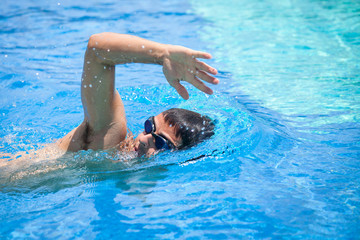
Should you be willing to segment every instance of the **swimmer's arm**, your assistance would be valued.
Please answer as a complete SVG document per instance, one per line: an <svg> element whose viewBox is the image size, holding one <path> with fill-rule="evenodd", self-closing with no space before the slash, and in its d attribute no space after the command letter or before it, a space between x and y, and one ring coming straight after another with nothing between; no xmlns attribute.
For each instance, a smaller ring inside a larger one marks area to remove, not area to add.
<svg viewBox="0 0 360 240"><path fill-rule="evenodd" d="M179 83L180 79L190 83L200 90L208 94L212 94L212 90L203 83L203 81L214 84L220 81L209 74L217 74L217 70L202 62L196 58L210 59L211 55L207 53L193 50L186 47L158 43L130 35L111 33L99 33L91 36L88 46L88 51L92 51L98 61L105 65L112 66L119 64L130 63L150 63L162 65L164 74L171 86L173 86L184 99L189 99L188 93L184 86Z"/></svg>
<svg viewBox="0 0 360 240"><path fill-rule="evenodd" d="M184 99L189 99L188 91L178 82L181 80L187 81L205 93L212 94L212 90L202 82L205 81L216 85L219 81L209 74L216 74L217 70L196 59L201 58L210 59L211 55L207 53L196 51L183 47L158 43L130 35L111 33L101 33L95 34L90 37L85 55L81 87L81 95L85 116L84 125L89 124L92 133L109 136L109 135L115 139L123 139L126 134L126 120L124 107L119 94L115 88L115 65L135 62L136 63L150 63L162 65L164 74L171 86L173 86ZM151 76L146 76L150 80Z"/></svg>

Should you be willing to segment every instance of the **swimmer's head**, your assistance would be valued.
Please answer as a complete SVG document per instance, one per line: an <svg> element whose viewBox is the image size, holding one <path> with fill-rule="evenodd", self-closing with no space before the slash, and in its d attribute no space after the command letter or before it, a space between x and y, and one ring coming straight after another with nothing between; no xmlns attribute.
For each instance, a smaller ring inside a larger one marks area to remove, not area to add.
<svg viewBox="0 0 360 240"><path fill-rule="evenodd" d="M145 123L144 130L135 140L135 150L138 152L139 156L145 155L149 156L156 153L158 151L164 149L172 149L177 150L191 147L210 137L214 134L214 128L215 126L212 120L208 117L192 111L177 108L173 108L165 111L154 117L150 117Z"/></svg>

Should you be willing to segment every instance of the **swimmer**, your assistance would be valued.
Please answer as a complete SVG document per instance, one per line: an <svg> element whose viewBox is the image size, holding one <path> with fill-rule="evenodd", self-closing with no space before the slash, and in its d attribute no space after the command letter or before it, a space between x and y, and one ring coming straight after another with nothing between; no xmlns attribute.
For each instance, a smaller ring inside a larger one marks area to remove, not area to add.
<svg viewBox="0 0 360 240"><path fill-rule="evenodd" d="M93 34L89 39L85 54L81 85L81 96L84 112L84 119L81 124L56 143L63 150L72 152L91 149L95 150L117 148L121 151L125 149L138 152L138 156L150 156L162 150L177 150L192 146L201 141L213 135L214 125L209 117L184 109L170 109L144 120L144 131L134 139L128 134L126 117L123 103L119 94L115 87L115 65L130 63L145 63L162 65L164 75L171 86L175 88L179 95L185 99L189 99L189 94L180 81L186 81L207 94L214 93L204 82L218 84L219 80L213 76L217 74L217 70L197 58L210 59L211 55L207 53L193 50L185 47L158 43L130 35L111 33Z"/></svg>

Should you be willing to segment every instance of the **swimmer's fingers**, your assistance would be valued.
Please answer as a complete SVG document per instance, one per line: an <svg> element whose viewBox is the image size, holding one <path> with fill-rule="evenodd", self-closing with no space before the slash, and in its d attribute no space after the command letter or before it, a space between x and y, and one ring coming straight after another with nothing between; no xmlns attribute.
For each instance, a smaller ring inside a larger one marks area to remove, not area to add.
<svg viewBox="0 0 360 240"><path fill-rule="evenodd" d="M212 93L213 95L213 90L207 86L195 76L193 75L192 74L191 81L188 82L190 83L198 89L203 92L211 95Z"/></svg>
<svg viewBox="0 0 360 240"><path fill-rule="evenodd" d="M198 51L194 51L193 56L192 54L193 58L197 58L210 59L212 58L211 54L204 52Z"/></svg>
<svg viewBox="0 0 360 240"><path fill-rule="evenodd" d="M169 61L166 61L165 63L164 61L163 72L169 84L176 89L176 90L181 97L186 100L189 99L189 95L185 87L182 85L180 83L181 74L176 73L171 66Z"/></svg>
<svg viewBox="0 0 360 240"><path fill-rule="evenodd" d="M220 81L216 78L210 75L205 72L200 70L199 72L197 69L196 74L196 76L200 79L209 83L214 84L218 84L219 82Z"/></svg>
<svg viewBox="0 0 360 240"><path fill-rule="evenodd" d="M198 69L202 71L207 72L211 74L216 75L218 73L216 69L203 62L196 60L195 66L197 70Z"/></svg>
<svg viewBox="0 0 360 240"><path fill-rule="evenodd" d="M169 82L171 86L175 88L178 93L182 98L186 100L189 99L189 96L188 92L184 86L180 84L181 83L177 80L176 80Z"/></svg>

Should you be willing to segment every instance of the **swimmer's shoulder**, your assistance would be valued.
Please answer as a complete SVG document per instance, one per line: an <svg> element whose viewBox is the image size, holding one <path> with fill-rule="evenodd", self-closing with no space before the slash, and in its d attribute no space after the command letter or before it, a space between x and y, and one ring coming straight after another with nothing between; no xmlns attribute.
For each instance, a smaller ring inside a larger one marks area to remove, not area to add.
<svg viewBox="0 0 360 240"><path fill-rule="evenodd" d="M125 140L127 132L126 127L116 122L108 127L98 131L94 131L85 121L70 132L65 136L57 141L56 143L60 149L73 152L92 149L93 150L108 149L114 147L118 145Z"/></svg>

